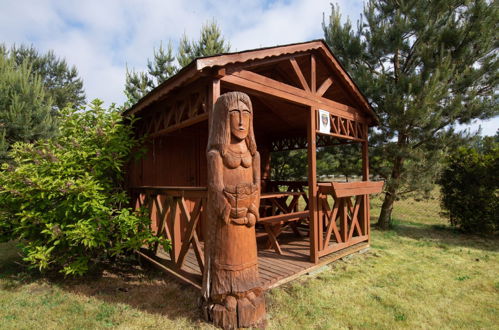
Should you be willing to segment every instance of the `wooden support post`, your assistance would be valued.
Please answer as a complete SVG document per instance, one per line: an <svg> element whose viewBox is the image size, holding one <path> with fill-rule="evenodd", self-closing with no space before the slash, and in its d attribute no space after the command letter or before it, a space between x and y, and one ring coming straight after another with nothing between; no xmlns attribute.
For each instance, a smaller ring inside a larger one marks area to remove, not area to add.
<svg viewBox="0 0 499 330"><path fill-rule="evenodd" d="M213 80L212 89L212 98L213 106L220 95L220 79L215 79Z"/></svg>
<svg viewBox="0 0 499 330"><path fill-rule="evenodd" d="M220 79L216 78L218 79L213 79L213 83L209 86L208 99L208 112L209 116L208 119L208 123L209 123L211 119L210 118L213 111L213 108L216 101L220 95Z"/></svg>
<svg viewBox="0 0 499 330"><path fill-rule="evenodd" d="M311 54L311 72L310 70L311 75L310 79L311 85L311 89L310 87L312 93L316 93L317 86L316 71L316 59L314 54Z"/></svg>
<svg viewBox="0 0 499 330"><path fill-rule="evenodd" d="M316 204L315 204L317 208L316 212L317 216L317 227L316 227L318 232L317 236L318 240L317 239L318 250L322 250L324 245L323 231L324 227L324 222L325 224L324 218L323 205L322 205L320 193L318 191L317 196L317 200Z"/></svg>
<svg viewBox="0 0 499 330"><path fill-rule="evenodd" d="M343 197L345 198L341 198L340 208L341 214L340 222L341 228L341 234L343 242L347 242L348 240L348 215L347 204L346 199L351 197Z"/></svg>
<svg viewBox="0 0 499 330"><path fill-rule="evenodd" d="M366 141L362 142L362 155L363 177L363 181L369 181L369 169L368 148L368 144L367 139L368 133L367 131L368 129L366 124L364 127L364 136L366 137ZM370 208L369 195L365 195L363 199L363 211L362 215L364 219L365 232L363 234L368 236L370 242Z"/></svg>
<svg viewBox="0 0 499 330"><path fill-rule="evenodd" d="M317 115L316 117L317 109L311 106L310 110L307 130L308 152L308 172L309 194L310 230L310 258L311 262L317 263L319 258L318 232L319 221L317 211L317 188L316 165L316 137Z"/></svg>
<svg viewBox="0 0 499 330"><path fill-rule="evenodd" d="M171 243L172 245L171 255L173 262L177 262L181 247L181 215L178 211L178 197L174 197L171 202L170 217L172 241Z"/></svg>
<svg viewBox="0 0 499 330"><path fill-rule="evenodd" d="M211 126L212 115L215 103L220 95L220 79L215 77L212 82L208 87L208 98L207 102L208 122L209 130ZM209 218L204 219L205 222L202 227L202 235L205 239L205 251L207 247L206 238L210 236L208 232L210 227ZM203 287L206 287L206 283L207 278L203 273ZM208 136L210 133L208 130ZM206 206L205 209L206 212ZM206 256L206 250L205 253Z"/></svg>

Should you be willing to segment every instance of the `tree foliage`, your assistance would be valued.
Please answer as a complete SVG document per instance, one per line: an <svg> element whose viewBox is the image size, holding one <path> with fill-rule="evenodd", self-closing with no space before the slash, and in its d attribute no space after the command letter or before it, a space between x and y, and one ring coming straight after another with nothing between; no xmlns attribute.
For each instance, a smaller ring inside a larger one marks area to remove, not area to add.
<svg viewBox="0 0 499 330"><path fill-rule="evenodd" d="M472 120L491 118L499 113L496 93L499 69L496 30L499 8L496 3L484 0L469 1L369 0L365 6L363 15L354 29L350 21L342 24L339 10L334 5L328 20L322 23L326 41L368 98L379 116L381 123L371 134L373 171L387 180L384 199L378 224L383 228L389 228L394 201L409 192L430 190L441 169L441 162L447 148L459 140L454 131L454 126L459 123L468 123Z"/></svg>
<svg viewBox="0 0 499 330"><path fill-rule="evenodd" d="M16 141L31 142L41 138L47 138L53 136L56 130L55 120L52 112L51 99L43 85L41 77L32 73L32 67L26 60L20 64L16 64L13 59L5 56L0 56L0 161L5 161L9 158L7 152Z"/></svg>
<svg viewBox="0 0 499 330"><path fill-rule="evenodd" d="M37 49L32 46L21 45L19 46L12 46L8 51L4 45L1 45L3 55L12 59L18 68L25 64L31 67L32 80L39 76L46 91L46 95L52 100L52 105L56 112L70 104L77 107L82 106L85 102L85 94L83 88L83 81L79 76L75 66L69 66L65 59L58 58L53 51L49 51L43 54L39 53Z"/></svg>
<svg viewBox="0 0 499 330"><path fill-rule="evenodd" d="M494 233L499 229L499 182L496 177L499 172L499 133L494 137L486 137L473 147L463 147L448 157L446 166L439 181L441 188L441 204L452 225L456 226L467 232Z"/></svg>
<svg viewBox="0 0 499 330"><path fill-rule="evenodd" d="M150 231L148 217L129 208L128 201L123 185L123 168L129 159L132 148L139 142L133 137L131 125L123 123L119 111L113 108L106 110L101 107L102 102L95 100L89 110L83 111L67 108L60 111L60 133L57 137L32 143L16 143L10 153L13 162L3 164L0 174L0 239L5 240L17 240L22 247L26 261L42 270L56 270L68 275L80 275L86 272L92 264L155 241Z"/></svg>
<svg viewBox="0 0 499 330"><path fill-rule="evenodd" d="M285 181L290 180L305 180L307 176L307 154L306 150L301 149L299 150L292 150L273 152L271 155L271 178L274 180L281 180Z"/></svg>
<svg viewBox="0 0 499 330"><path fill-rule="evenodd" d="M148 60L147 68L147 72L137 72L134 70L127 70L126 76L125 91L127 98L126 106L128 107L134 104L154 88L172 76L182 68L186 66L198 57L214 55L230 51L230 45L223 37L220 29L214 20L204 24L201 29L199 40L190 40L185 33L180 39L176 56L173 56L173 46L170 40L165 50L161 44L159 49L153 51L153 60Z"/></svg>
<svg viewBox="0 0 499 330"><path fill-rule="evenodd" d="M332 175L344 177L347 182L351 176L360 176L362 173L362 160L360 148L359 144L347 144L319 147L317 151L317 157L316 162L317 174L320 178ZM297 150L290 150L274 152L271 155L271 177L275 180L306 180L308 174L307 169L308 163L307 154L307 150L303 149Z"/></svg>
<svg viewBox="0 0 499 330"><path fill-rule="evenodd" d="M329 175L333 174L339 176L344 176L345 181L349 181L349 178L356 176L358 177L362 175L362 155L359 143L352 143L346 144L328 146L323 148L319 148L317 155L317 171L318 175Z"/></svg>

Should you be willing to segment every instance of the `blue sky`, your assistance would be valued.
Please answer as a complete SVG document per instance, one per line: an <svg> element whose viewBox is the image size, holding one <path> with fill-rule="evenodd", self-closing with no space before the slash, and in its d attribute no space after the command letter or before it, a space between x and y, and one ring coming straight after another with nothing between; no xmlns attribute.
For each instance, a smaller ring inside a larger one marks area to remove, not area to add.
<svg viewBox="0 0 499 330"><path fill-rule="evenodd" d="M84 81L87 99L101 98L108 104L115 102L119 104L124 102L123 90L126 66L144 71L148 57L152 57L153 48L172 40L175 44L184 32L191 38L197 38L202 23L215 18L235 51L323 38L321 25L323 14L330 14L330 0L227 0L221 1L207 0L149 0L145 1L125 0L105 0L67 1L49 0L40 1L30 0L0 0L0 42L11 44L31 43L42 51L53 49L58 56L65 57L70 64L76 65ZM332 1L339 4L343 14L357 20L362 10L362 1L358 0ZM480 123L484 134L493 135L499 126L499 117L489 121L477 123L471 126L475 131Z"/></svg>

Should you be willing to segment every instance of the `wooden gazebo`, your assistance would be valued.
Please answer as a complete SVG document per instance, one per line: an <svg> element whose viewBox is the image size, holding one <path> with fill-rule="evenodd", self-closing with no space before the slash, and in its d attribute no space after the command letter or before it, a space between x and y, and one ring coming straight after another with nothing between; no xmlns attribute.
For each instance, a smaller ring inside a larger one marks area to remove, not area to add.
<svg viewBox="0 0 499 330"><path fill-rule="evenodd" d="M254 131L261 158L261 197L260 218L257 224L258 262L262 287L271 288L341 257L368 247L370 234L369 194L381 191L382 183L369 181L368 149L368 127L376 125L377 117L361 92L324 42L319 40L308 42L225 54L197 59L174 76L153 90L124 114L138 117L136 132L137 136L147 136L147 154L140 161L131 163L128 176L135 207L146 207L150 209L152 227L158 235L163 235L172 241L172 250L167 253L157 246L150 251L141 251L142 256L183 280L200 289L204 267L203 246L206 233L204 229L207 189L207 167L206 150L209 132L208 122L214 103L221 94L231 91L241 91L250 95L254 113ZM334 182L319 182L316 171L316 148L340 143L359 143L363 165L362 181L346 183ZM308 150L308 182L272 181L270 161L273 152L302 148ZM319 130L319 112L329 115L329 131Z"/></svg>

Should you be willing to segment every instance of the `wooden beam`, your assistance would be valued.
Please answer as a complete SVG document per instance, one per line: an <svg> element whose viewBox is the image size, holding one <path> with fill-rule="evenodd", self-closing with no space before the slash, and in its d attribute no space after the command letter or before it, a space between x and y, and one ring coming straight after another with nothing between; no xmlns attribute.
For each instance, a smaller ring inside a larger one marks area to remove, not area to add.
<svg viewBox="0 0 499 330"><path fill-rule="evenodd" d="M296 75L297 76L302 87L305 91L310 92L310 89L306 80L295 58L292 58L289 60Z"/></svg>
<svg viewBox="0 0 499 330"><path fill-rule="evenodd" d="M276 57L276 52L275 47L270 47L261 49L236 53L209 57L197 59L196 64L197 70L201 70L206 67L215 66L224 66L233 63L241 63L249 61L257 61L261 60L266 63L273 59L268 57ZM306 52L315 49L320 49L324 47L322 42L309 42L311 43L296 44L279 47L279 54L293 54Z"/></svg>
<svg viewBox="0 0 499 330"><path fill-rule="evenodd" d="M325 213L326 211L330 222L329 223L327 229L326 235L323 244L323 248L321 249L326 249L329 245L329 240L330 242L331 235L334 231L335 238L338 243L341 243L341 237L338 230L336 225L336 221L338 214L338 200L334 200L333 209L329 213L328 207L327 194L323 200L323 205Z"/></svg>
<svg viewBox="0 0 499 330"><path fill-rule="evenodd" d="M318 89L316 93L319 96L323 96L324 94L329 88L332 84L333 83L333 79L330 77L328 77L321 85Z"/></svg>
<svg viewBox="0 0 499 330"><path fill-rule="evenodd" d="M188 210L184 198L181 198L179 204L180 209L181 213L185 216L187 223L187 229L184 235L181 249L178 258L176 262L178 267L181 268L185 259L185 257L192 243L193 237L195 233L196 227L200 217L200 211L202 203L201 201L198 201L192 213L192 215ZM200 269L202 269L203 264L199 262Z"/></svg>
<svg viewBox="0 0 499 330"><path fill-rule="evenodd" d="M148 138L155 138L159 136L167 134L180 129L183 128L190 126L208 119L208 113L204 113L183 121L177 124L168 127L158 131L152 134L148 135Z"/></svg>
<svg viewBox="0 0 499 330"><path fill-rule="evenodd" d="M356 98L359 102L372 117L373 117L373 121L380 123L377 116L372 109L363 95L348 74L342 67L340 63L336 59L329 49L325 47L321 47L320 50L328 59L328 61L325 61L333 70L340 78L344 83L349 91L355 94Z"/></svg>
<svg viewBox="0 0 499 330"><path fill-rule="evenodd" d="M259 60L255 61L244 62L244 63L240 62L228 64L225 66L226 70L226 74L231 74L238 71L245 70L249 70L263 66L270 65L274 68L278 69L278 73L282 74L283 72L279 65L279 64L287 62L292 58L296 58L308 55L305 53L294 54L284 55L278 57L268 58L262 61ZM290 75L286 75L286 77L291 79Z"/></svg>
<svg viewBox="0 0 499 330"><path fill-rule="evenodd" d="M178 204L178 198L174 198L171 202L170 217L170 232L172 237L171 244L172 246L171 251L171 255L172 261L177 262L181 247L181 216L178 211L177 202Z"/></svg>
<svg viewBox="0 0 499 330"><path fill-rule="evenodd" d="M316 63L316 59L314 54L312 52L310 59L311 64L310 62L311 72L310 70L311 75L310 79L311 83L311 91L312 93L316 93L317 83Z"/></svg>
<svg viewBox="0 0 499 330"><path fill-rule="evenodd" d="M325 249L321 251L320 252L320 256L324 256L337 251L345 249L351 246L359 243L368 240L368 237L364 235L364 236L353 237L352 239L346 242L331 245Z"/></svg>
<svg viewBox="0 0 499 330"><path fill-rule="evenodd" d="M143 258L150 262L157 267L163 271L167 272L172 275L185 282L192 285L199 290L201 290L201 286L197 283L191 280L172 269L171 269L152 258L150 257L146 254L142 252L137 250L138 251L134 251Z"/></svg>
<svg viewBox="0 0 499 330"><path fill-rule="evenodd" d="M209 104L210 104L210 108L209 110L210 114L216 101L220 95L220 79L214 79L212 84L210 96L211 96Z"/></svg>
<svg viewBox="0 0 499 330"><path fill-rule="evenodd" d="M279 98L296 104L319 108L326 110L331 113L344 118L357 121L364 123L368 123L368 119L360 115L360 111L351 107L328 99L322 98L287 84L279 82L270 78L248 71L243 70L221 78L221 81L233 87L238 90L246 91L253 94L271 96Z"/></svg>
<svg viewBox="0 0 499 330"><path fill-rule="evenodd" d="M342 239L343 243L348 241L348 214L347 207L346 198L342 198L340 201L340 224L341 228L340 232Z"/></svg>
<svg viewBox="0 0 499 330"><path fill-rule="evenodd" d="M362 215L363 219L364 234L368 236L368 240L370 243L370 200L369 195L365 195L363 199ZM368 142L366 141L362 143L362 161L363 181L369 181L369 169L368 146ZM367 125L363 132L367 138Z"/></svg>
<svg viewBox="0 0 499 330"><path fill-rule="evenodd" d="M226 68L221 68L217 70L216 71L214 75L215 78L219 79L226 75Z"/></svg>
<svg viewBox="0 0 499 330"><path fill-rule="evenodd" d="M316 143L317 109L313 107L310 109L307 128L308 150L308 172L309 194L309 207L310 239L310 258L311 262L316 263L319 261L318 230L319 221L316 210L317 210L317 188L316 165Z"/></svg>
<svg viewBox="0 0 499 330"><path fill-rule="evenodd" d="M331 133L326 133L318 131L316 132L319 134L326 135L349 140L361 142L365 142L366 140L350 136L341 134Z"/></svg>

